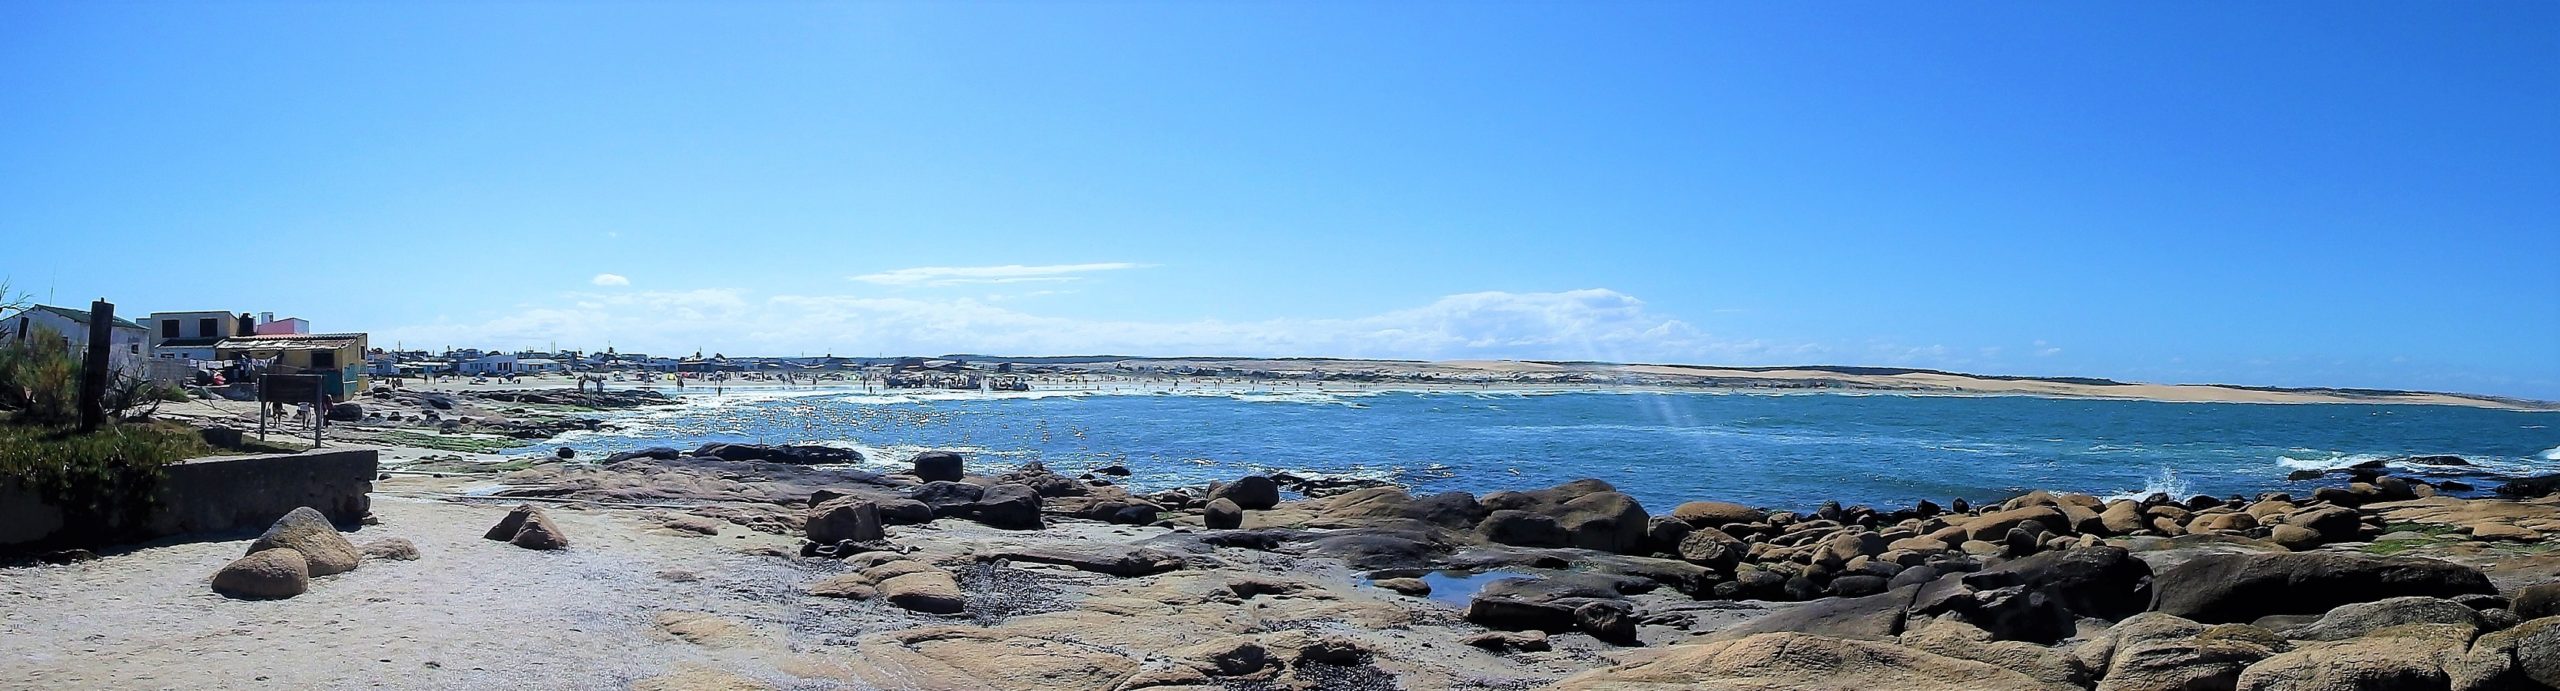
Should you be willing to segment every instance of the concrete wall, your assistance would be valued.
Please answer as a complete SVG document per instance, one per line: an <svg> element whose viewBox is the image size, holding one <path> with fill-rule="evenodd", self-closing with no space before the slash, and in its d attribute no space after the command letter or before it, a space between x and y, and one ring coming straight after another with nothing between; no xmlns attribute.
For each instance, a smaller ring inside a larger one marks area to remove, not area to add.
<svg viewBox="0 0 2560 691"><path fill-rule="evenodd" d="M342 524L353 524L369 512L369 494L378 471L378 453L372 450L340 450L281 455L214 457L181 462L168 467L155 495L155 504L149 516L71 517L13 481L0 480L0 549L28 549L140 541L175 535L261 529L296 507L310 506Z"/></svg>

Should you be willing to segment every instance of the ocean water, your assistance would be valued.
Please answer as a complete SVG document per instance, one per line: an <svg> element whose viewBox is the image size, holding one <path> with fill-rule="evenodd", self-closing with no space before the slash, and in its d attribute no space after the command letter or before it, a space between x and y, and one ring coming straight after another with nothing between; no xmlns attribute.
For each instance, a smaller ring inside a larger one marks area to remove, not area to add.
<svg viewBox="0 0 2560 691"><path fill-rule="evenodd" d="M1127 484L1145 491L1271 471L1389 480L1425 492L1537 488L1584 477L1605 479L1659 512L1688 499L1717 499L1763 506L1808 508L1824 500L1904 507L1919 499L1997 499L2035 488L2113 495L2307 491L2314 484L2287 482L2288 472L2408 455L2452 453L2479 465L2462 473L2504 475L2560 471L2560 413L2411 405L2174 403L2010 397L1674 392L1081 392L872 394L852 389L688 395L683 406L612 414L620 431L572 433L556 440L590 454L661 445L688 448L705 442L814 443L860 449L878 469L900 469L912 451L930 448L963 450L973 471L997 472L1036 459L1065 474L1116 462L1135 471Z"/></svg>

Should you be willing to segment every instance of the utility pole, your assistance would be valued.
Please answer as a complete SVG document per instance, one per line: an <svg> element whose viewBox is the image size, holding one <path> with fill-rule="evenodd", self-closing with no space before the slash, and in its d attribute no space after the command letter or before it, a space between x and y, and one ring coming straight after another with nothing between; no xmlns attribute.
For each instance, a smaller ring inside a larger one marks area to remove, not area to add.
<svg viewBox="0 0 2560 691"><path fill-rule="evenodd" d="M107 388L113 331L113 305L100 298L92 303L89 318L89 332L78 398L81 433L94 432L102 425L105 413L103 399Z"/></svg>

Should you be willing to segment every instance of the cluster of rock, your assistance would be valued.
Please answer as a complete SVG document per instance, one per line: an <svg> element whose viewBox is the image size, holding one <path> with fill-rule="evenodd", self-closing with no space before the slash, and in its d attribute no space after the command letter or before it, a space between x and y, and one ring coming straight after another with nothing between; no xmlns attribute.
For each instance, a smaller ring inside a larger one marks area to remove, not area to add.
<svg viewBox="0 0 2560 691"><path fill-rule="evenodd" d="M1897 628L1821 627L1789 631L1761 623L1689 642L1646 660L1581 674L1556 686L1564 689L1673 688L1896 688L2170 690L2541 689L2560 687L2560 617L2547 602L2560 594L2560 583L2528 588L2512 601L2495 593L2477 571L2441 562L2322 553L2230 555L2200 559L2157 574L2150 609L2115 620L2086 618L2070 623L2084 634L2058 646L2016 639L1961 616L1925 614L1934 593L1922 588L1911 604L1857 603L1870 612L1899 610L1905 617ZM2046 597L2069 598L2081 588L2048 581Z"/></svg>
<svg viewBox="0 0 2560 691"><path fill-rule="evenodd" d="M322 413L329 421L377 426L396 423L430 428L439 433L489 433L520 439L547 439L569 431L612 429L612 425L591 417L554 410L539 410L521 406L501 407L505 403L614 408L670 404L674 400L656 392L640 390L588 393L585 398L569 390L476 392L465 394L376 388L367 402L349 401L329 405Z"/></svg>
<svg viewBox="0 0 2560 691"><path fill-rule="evenodd" d="M1069 477L1056 473L1037 460L994 477L966 476L961 456L948 452L924 452L913 459L913 477L922 483L906 493L905 500L923 504L924 511L904 510L930 518L962 518L1005 529L1034 530L1044 527L1044 513L1119 524L1144 525L1157 523L1169 507L1152 499L1135 496L1112 481L1098 476L1109 473L1088 473L1081 477ZM903 509L905 502L884 502L884 509Z"/></svg>
<svg viewBox="0 0 2560 691"><path fill-rule="evenodd" d="M1710 570L1700 595L1726 599L1803 600L1833 595L1859 596L1885 592L1906 570L1926 566L1938 572L1977 571L1989 560L2021 558L2048 551L2101 546L2111 539L2173 537L2203 533L2271 543L2299 551L2334 542L2367 541L2383 533L2382 518L2355 509L2370 503L2434 496L2428 485L2382 476L2379 482L2323 489L2306 501L2275 492L2254 498L2197 496L2178 501L2165 495L2107 501L2088 495L2038 491L1979 509L1960 499L1943 508L1930 501L1892 511L1827 503L1812 512L1770 511L1724 502L1700 501L1678 505L1666 516L1650 516L1636 500L1595 479L1530 492L1496 492L1470 502L1462 495L1441 499L1445 519L1472 523L1472 535L1487 542L1524 547L1571 548L1678 559Z"/></svg>
<svg viewBox="0 0 2560 691"><path fill-rule="evenodd" d="M2476 488L2459 478L2496 478L2495 474L2481 470L2462 457L2450 455L2421 455L2365 461L2339 468L2297 470L2288 475L2290 481L2318 480L2335 475L2347 475L2351 482L2344 490L2371 498L2392 491L2383 485L2396 484L2421 496L2431 496L2438 490L2449 492L2467 492ZM2491 491L2495 495L2516 499L2532 499L2560 494L2560 472L2534 476L2506 479ZM2431 481L2421 478L2398 478L2392 483L2386 483L2383 478L2395 471L2394 465L2414 469L2424 474L2453 476ZM2427 485L2419 489L2413 485Z"/></svg>
<svg viewBox="0 0 2560 691"><path fill-rule="evenodd" d="M810 594L882 602L909 617L980 624L877 633L864 665L958 671L986 680L1044 664L1045 688L1238 685L1370 655L1374 639L1337 656L1287 633L1226 624L1272 616L1263 606L1286 602L1291 619L1355 612L1373 627L1407 626L1440 608L1335 579L1318 585L1237 569L1335 558L1386 592L1425 597L1433 571L1502 571L1506 575L1461 595L1453 647L1476 659L1555 660L1622 645L1624 662L1565 681L1562 688L2098 688L2103 689L2538 688L2551 683L2556 585L2502 591L2475 568L2447 561L2370 555L2419 539L2505 547L2560 529L2560 513L2547 506L2438 496L2463 487L2348 468L2344 485L2293 495L2118 499L2038 491L1979 507L1962 500L1887 509L1829 504L1803 512L1694 501L1658 515L1602 480L1582 480L1539 490L1415 495L1395 486L1352 486L1257 474L1201 487L1138 494L1123 486L1129 470L1111 465L1069 477L1038 463L976 474L957 453L919 453L902 473L872 473L838 466L832 448L724 444L618 453L600 467L568 464L520 474L521 492L601 500L687 501L689 515L664 520L683 533L717 535L725 522L806 539L801 554L841 560ZM1010 564L1015 578L1045 570L1034 563L1110 576L1084 607L1019 614L993 579ZM1113 652L1058 643L1177 623L1213 625L1219 639L1167 647L1160 633ZM1736 626L1701 626L1702 612L1762 610L1778 610ZM905 528L951 520L974 522L957 545L919 537L954 533ZM1140 534L1127 544L1094 536Z"/></svg>
<svg viewBox="0 0 2560 691"><path fill-rule="evenodd" d="M419 549L408 539L395 537L369 541L359 546L349 541L320 511L303 506L285 514L247 548L247 555L220 568L211 579L211 588L219 594L241 599L283 599L307 593L313 579L353 571L367 561L407 561L420 559ZM566 549L569 539L545 513L530 505L520 505L484 534L484 538L536 550Z"/></svg>
<svg viewBox="0 0 2560 691"><path fill-rule="evenodd" d="M367 559L416 560L418 550L408 541L397 537L368 543L360 548L348 541L324 515L311 507L299 507L283 516L248 547L246 555L223 566L211 579L211 589L224 595L244 599L282 599L306 593L313 579L356 570Z"/></svg>
<svg viewBox="0 0 2560 691"><path fill-rule="evenodd" d="M1415 498L1393 489L1355 492L1324 502L1318 523L1354 518L1403 523L1407 533L1383 533L1440 565L1484 560L1464 539L1531 549L1580 571L1494 581L1470 598L1465 619L1500 631L1586 633L1605 642L1632 643L1637 624L1654 621L1626 598L1662 585L1701 599L1814 600L1720 632L1656 659L1578 676L1563 688L1852 688L2082 688L2121 689L2546 688L2560 680L2560 623L2549 609L2560 584L2529 587L2510 601L2473 567L2429 559L2380 557L2321 547L2383 535L2383 511L2448 521L2467 519L2459 499L2431 499L2425 485L2385 477L2296 499L2288 496L2121 500L2036 491L1989 507L1919 505L1891 512L1829 504L1806 515L1713 502L1691 502L1657 518L1604 482L1585 480L1537 491ZM1469 642L1493 649L1535 649L1541 638L1487 634ZM1379 585L1413 593L1428 589L1394 568L1373 573ZM2459 528L2477 541L2500 524L2480 518Z"/></svg>
<svg viewBox="0 0 2560 691"><path fill-rule="evenodd" d="M1129 524L1156 523L1161 508L1105 481L1080 480L1059 475L1034 462L995 477L966 476L960 456L946 452L928 452L915 456L913 478L919 481L900 495L850 488L814 491L800 517L803 556L841 559L853 571L809 585L811 595L882 601L918 613L938 615L961 614L969 604L952 572L917 556L890 538L888 527L926 524L941 519L968 520L1007 530L1035 530L1045 527L1044 512ZM1184 567L1181 558L1158 550L1126 545L1095 544L994 550L974 557L983 562L1048 564L1119 577L1147 576Z"/></svg>

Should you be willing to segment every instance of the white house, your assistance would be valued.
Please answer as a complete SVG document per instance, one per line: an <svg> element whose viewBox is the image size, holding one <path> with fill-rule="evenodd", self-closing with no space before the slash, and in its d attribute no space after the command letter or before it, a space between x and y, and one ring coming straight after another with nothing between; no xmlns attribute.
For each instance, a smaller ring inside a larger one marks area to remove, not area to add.
<svg viewBox="0 0 2560 691"><path fill-rule="evenodd" d="M541 358L520 358L517 362L517 372L527 374L552 373L565 371L565 366L557 360Z"/></svg>
<svg viewBox="0 0 2560 691"><path fill-rule="evenodd" d="M243 335L238 318L226 311L151 312L142 322L150 332L150 351L155 358L180 360L215 361L214 344L225 338Z"/></svg>
<svg viewBox="0 0 2560 691"><path fill-rule="evenodd" d="M0 318L0 337L9 340L25 340L48 332L62 338L75 359L85 357L89 341L91 312L61 307L37 305ZM109 362L113 369L128 371L139 369L150 354L148 347L148 331L139 324L123 318L115 318L111 327Z"/></svg>
<svg viewBox="0 0 2560 691"><path fill-rule="evenodd" d="M520 358L515 355L502 353L485 355L462 360L457 364L456 371L465 375L503 374L515 371Z"/></svg>

